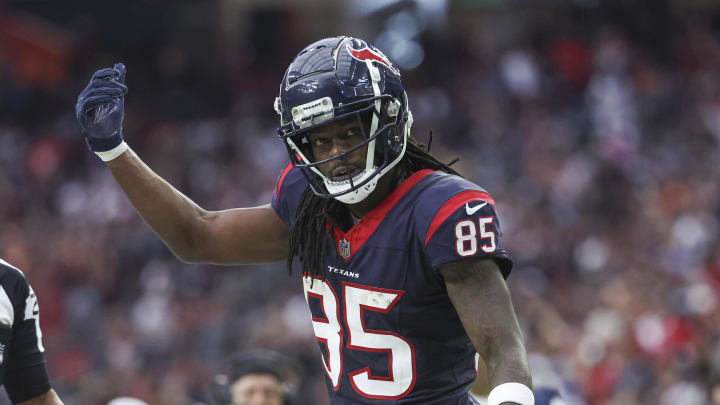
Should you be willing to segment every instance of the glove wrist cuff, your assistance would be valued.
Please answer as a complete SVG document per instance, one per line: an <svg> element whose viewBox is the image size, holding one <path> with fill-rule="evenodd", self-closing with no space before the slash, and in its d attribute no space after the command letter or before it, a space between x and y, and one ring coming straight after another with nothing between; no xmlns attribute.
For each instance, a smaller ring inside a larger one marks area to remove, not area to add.
<svg viewBox="0 0 720 405"><path fill-rule="evenodd" d="M106 162L110 161L116 158L128 150L129 148L128 144L123 140L121 143L112 149L107 151L100 152L100 151L93 152L100 157L100 159Z"/></svg>

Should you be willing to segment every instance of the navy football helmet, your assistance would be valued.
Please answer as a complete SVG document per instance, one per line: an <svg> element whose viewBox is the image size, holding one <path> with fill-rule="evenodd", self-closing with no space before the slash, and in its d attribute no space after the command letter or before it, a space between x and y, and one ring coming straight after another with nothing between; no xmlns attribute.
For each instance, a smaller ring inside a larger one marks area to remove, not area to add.
<svg viewBox="0 0 720 405"><path fill-rule="evenodd" d="M275 110L280 116L281 125L277 130L286 145L292 164L301 169L315 194L322 197L335 198L343 203L352 204L362 201L375 189L379 179L401 160L405 152L412 120L406 94L401 83L399 70L376 48L359 39L348 37L334 37L320 40L304 48L291 63L282 80L279 97L275 99ZM342 153L323 160L314 159L308 134L322 125L353 117L360 121L363 138L362 142ZM367 145L366 167L359 173L343 181L333 181L321 173L318 166L336 159L343 160L352 152Z"/></svg>

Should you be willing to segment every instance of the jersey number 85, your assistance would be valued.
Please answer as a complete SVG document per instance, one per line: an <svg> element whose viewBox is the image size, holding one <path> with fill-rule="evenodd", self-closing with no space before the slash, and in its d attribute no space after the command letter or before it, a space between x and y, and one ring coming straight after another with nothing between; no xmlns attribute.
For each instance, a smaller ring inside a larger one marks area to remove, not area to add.
<svg viewBox="0 0 720 405"><path fill-rule="evenodd" d="M382 353L388 357L388 376L372 376L369 366L356 370L351 370L348 374L349 381L355 391L363 397L377 399L397 399L406 396L413 388L416 380L415 353L412 344L403 337L388 331L369 330L364 326L363 311L373 311L387 314L403 295L404 291L383 289L344 282L342 284L344 304L340 305L337 295L329 283L323 279L304 277L304 288L306 301L311 297L320 300L324 318L313 317L312 322L317 340L327 346L327 359L323 354L323 366L336 391L339 387L343 366L342 351L342 330L340 308L344 309L344 325L347 332L347 348L353 350Z"/></svg>

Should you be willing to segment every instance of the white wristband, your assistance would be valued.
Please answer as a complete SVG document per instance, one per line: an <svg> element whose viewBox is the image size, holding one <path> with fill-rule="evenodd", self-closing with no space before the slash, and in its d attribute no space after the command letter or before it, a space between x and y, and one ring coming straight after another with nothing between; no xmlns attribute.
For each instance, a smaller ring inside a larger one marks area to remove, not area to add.
<svg viewBox="0 0 720 405"><path fill-rule="evenodd" d="M495 387L490 393L488 397L488 405L499 405L507 402L522 405L535 405L534 396L532 390L524 384L513 382L504 383Z"/></svg>
<svg viewBox="0 0 720 405"><path fill-rule="evenodd" d="M111 161L116 158L129 149L128 144L123 140L119 145L112 149L108 151L100 152L94 152L105 162Z"/></svg>

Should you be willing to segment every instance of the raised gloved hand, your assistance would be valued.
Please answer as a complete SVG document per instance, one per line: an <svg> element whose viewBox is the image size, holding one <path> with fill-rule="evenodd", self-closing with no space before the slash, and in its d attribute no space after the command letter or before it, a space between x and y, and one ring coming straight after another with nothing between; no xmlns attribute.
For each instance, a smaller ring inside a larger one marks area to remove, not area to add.
<svg viewBox="0 0 720 405"><path fill-rule="evenodd" d="M112 160L127 149L127 145L123 142L122 125L124 110L124 96L128 90L125 84L125 67L122 63L118 63L112 68L98 70L92 77L88 85L79 95L76 106L76 117L90 149L97 154L105 161Z"/></svg>

